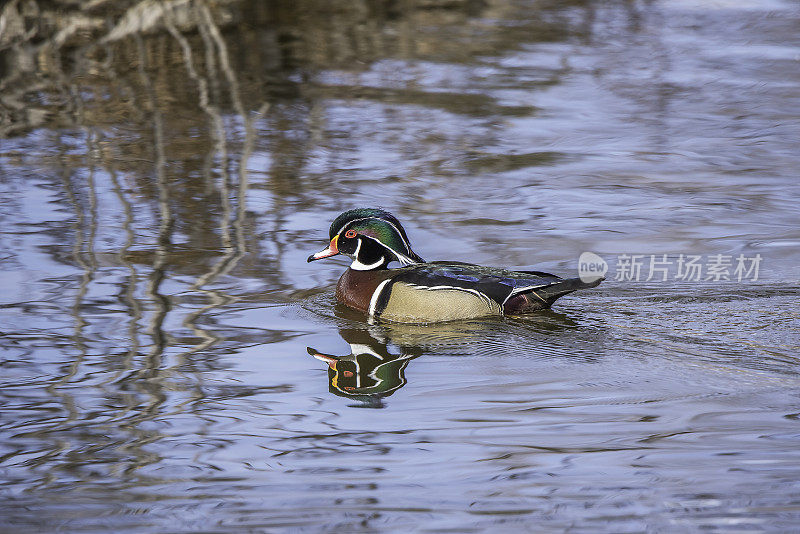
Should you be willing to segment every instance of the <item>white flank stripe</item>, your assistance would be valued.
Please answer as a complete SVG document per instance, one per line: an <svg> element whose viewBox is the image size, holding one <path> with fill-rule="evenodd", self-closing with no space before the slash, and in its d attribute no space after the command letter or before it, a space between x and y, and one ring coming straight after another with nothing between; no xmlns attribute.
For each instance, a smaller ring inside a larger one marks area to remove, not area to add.
<svg viewBox="0 0 800 534"><path fill-rule="evenodd" d="M386 285L392 279L387 279L379 284L373 293L370 302L368 313L369 317L374 317L375 309L376 308L378 299L382 291Z"/></svg>

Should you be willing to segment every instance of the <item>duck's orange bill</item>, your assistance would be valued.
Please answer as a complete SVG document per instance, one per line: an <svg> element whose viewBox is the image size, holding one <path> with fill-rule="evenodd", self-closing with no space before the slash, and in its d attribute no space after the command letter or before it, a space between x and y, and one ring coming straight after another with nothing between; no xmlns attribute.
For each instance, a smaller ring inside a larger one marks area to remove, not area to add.
<svg viewBox="0 0 800 534"><path fill-rule="evenodd" d="M339 254L337 246L338 235L336 235L331 241L327 248L317 253L311 255L307 258L307 262L309 262L333 256Z"/></svg>
<svg viewBox="0 0 800 534"><path fill-rule="evenodd" d="M310 355L319 360L327 363L331 369L336 370L336 366L338 359L334 356L321 353L310 347L307 347L307 351Z"/></svg>

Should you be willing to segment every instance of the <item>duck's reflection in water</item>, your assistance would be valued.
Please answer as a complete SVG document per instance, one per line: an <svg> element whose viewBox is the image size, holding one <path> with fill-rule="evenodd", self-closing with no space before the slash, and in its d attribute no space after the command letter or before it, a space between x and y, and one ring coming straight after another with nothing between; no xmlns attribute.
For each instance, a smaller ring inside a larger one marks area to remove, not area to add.
<svg viewBox="0 0 800 534"><path fill-rule="evenodd" d="M409 361L425 353L488 357L503 357L521 346L530 352L530 346L539 347L536 351L548 357L559 356L575 358L575 348L582 340L580 325L564 314L547 310L534 314L514 318L459 321L428 325L385 323L371 325L340 327L339 334L350 347L350 354L339 356L323 353L308 346L308 354L328 364L329 391L336 395L360 401L359 407L383 407L382 399L391 395L406 384L404 373ZM341 314L346 317L350 312L346 310Z"/></svg>
<svg viewBox="0 0 800 534"><path fill-rule="evenodd" d="M340 329L340 335L350 345L351 354L339 356L322 353L310 347L307 350L311 356L328 364L329 391L337 395L361 401L364 407L383 407L381 399L390 395L406 384L404 371L409 362L422 354L422 349L415 347L406 347L394 346L390 352L389 343L377 330L373 331L362 329Z"/></svg>

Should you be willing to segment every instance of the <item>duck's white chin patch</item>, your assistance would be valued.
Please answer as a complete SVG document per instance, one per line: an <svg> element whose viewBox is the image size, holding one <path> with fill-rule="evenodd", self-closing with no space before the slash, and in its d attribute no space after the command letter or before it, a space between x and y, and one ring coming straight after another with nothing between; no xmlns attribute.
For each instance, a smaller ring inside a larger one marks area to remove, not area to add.
<svg viewBox="0 0 800 534"><path fill-rule="evenodd" d="M375 269L379 267L384 263L384 259L380 259L376 262L372 264L366 264L362 263L355 258L350 267L351 269L356 270L363 270L361 271L371 270Z"/></svg>
<svg viewBox="0 0 800 534"><path fill-rule="evenodd" d="M365 264L359 261L358 256L362 245L362 241L363 240L359 239L356 249L353 255L353 262L350 267L351 269L364 271L369 270L375 269L379 267L384 263L384 259L380 258L377 262L370 264Z"/></svg>

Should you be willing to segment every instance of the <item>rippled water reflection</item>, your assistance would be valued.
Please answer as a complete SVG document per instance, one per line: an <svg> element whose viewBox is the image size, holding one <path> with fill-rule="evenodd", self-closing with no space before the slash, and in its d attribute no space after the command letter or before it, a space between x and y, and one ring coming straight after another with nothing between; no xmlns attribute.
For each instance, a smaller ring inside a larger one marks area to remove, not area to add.
<svg viewBox="0 0 800 534"><path fill-rule="evenodd" d="M282 2L127 2L62 3L13 0L0 8L0 446L0 526L11 531L213 532L334 530L656 532L789 532L800 525L800 375L798 371L798 124L800 105L800 11L795 3L671 2ZM529 317L428 326L368 325L361 315L334 305L333 286L346 263L304 263L326 238L328 224L342 210L381 204L401 218L422 257L574 273L580 252L591 250L611 260L613 272L601 287L559 300L555 309ZM615 256L621 254L762 256L758 281L614 281Z"/></svg>

